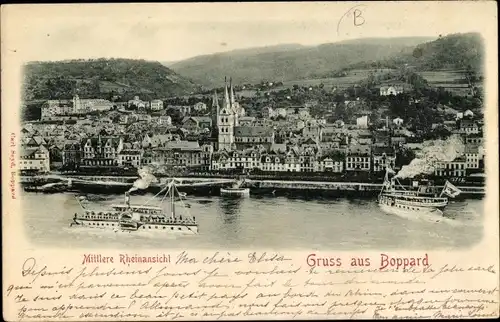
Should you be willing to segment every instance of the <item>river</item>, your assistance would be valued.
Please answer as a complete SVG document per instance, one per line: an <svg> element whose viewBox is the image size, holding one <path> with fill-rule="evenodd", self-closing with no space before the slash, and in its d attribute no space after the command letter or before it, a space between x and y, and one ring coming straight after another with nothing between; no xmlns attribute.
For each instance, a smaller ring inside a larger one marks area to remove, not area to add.
<svg viewBox="0 0 500 322"><path fill-rule="evenodd" d="M155 248L214 249L251 249L263 248L271 250L374 250L401 249L422 250L453 249L473 246L481 240L483 229L483 200L471 199L451 202L445 210L445 218L436 218L432 220L412 219L385 214L379 208L375 199L293 199L285 197L260 196L243 199L226 199L219 197L188 197L189 211L199 221L199 234L192 236L174 236L160 232L118 232L93 228L69 227L74 213L82 211L78 202L72 193L45 194L22 192L23 216L28 237L36 245L76 248L110 248L139 249ZM90 195L88 207L103 206L122 202L123 195ZM153 195L133 196L132 203L143 203Z"/></svg>

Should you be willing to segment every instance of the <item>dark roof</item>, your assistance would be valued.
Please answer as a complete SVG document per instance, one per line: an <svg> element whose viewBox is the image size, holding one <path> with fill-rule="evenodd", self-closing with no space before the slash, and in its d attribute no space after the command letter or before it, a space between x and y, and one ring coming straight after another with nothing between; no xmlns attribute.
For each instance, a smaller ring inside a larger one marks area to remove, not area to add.
<svg viewBox="0 0 500 322"><path fill-rule="evenodd" d="M34 154L38 151L38 148L33 148L23 147L21 150L21 158L30 156Z"/></svg>
<svg viewBox="0 0 500 322"><path fill-rule="evenodd" d="M123 154L134 155L140 155L141 153L142 152L138 150L134 150L126 149L127 150L123 150L119 153L123 155Z"/></svg>
<svg viewBox="0 0 500 322"><path fill-rule="evenodd" d="M173 149L186 151L197 150L201 150L201 149L198 142L196 141L168 141L170 142L166 142L164 147L160 149L166 150L170 150Z"/></svg>
<svg viewBox="0 0 500 322"><path fill-rule="evenodd" d="M120 141L120 139L119 137L111 136L98 136L96 137L86 138L82 139L82 144L85 145L90 138L92 148L93 147L96 148L97 148L99 140L100 139L103 146L107 143L107 141L111 139L111 143L113 147L117 148Z"/></svg>
<svg viewBox="0 0 500 322"><path fill-rule="evenodd" d="M372 153L375 155L381 155L384 153L387 155L393 155L394 153L394 152L393 148L389 147L383 147L375 146L373 147L372 148Z"/></svg>
<svg viewBox="0 0 500 322"><path fill-rule="evenodd" d="M259 126L239 126L234 128L234 132L236 137L267 137L272 136L273 132L273 129L269 127Z"/></svg>

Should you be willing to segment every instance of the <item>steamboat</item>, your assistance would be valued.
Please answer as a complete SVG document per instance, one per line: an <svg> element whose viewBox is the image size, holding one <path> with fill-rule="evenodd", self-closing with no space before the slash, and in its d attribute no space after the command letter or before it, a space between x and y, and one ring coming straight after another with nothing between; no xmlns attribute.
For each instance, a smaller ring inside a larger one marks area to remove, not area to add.
<svg viewBox="0 0 500 322"><path fill-rule="evenodd" d="M249 197L250 195L250 189L248 188L244 188L242 187L246 180L238 180L232 187L226 188L221 188L220 191L221 196L238 197Z"/></svg>
<svg viewBox="0 0 500 322"><path fill-rule="evenodd" d="M413 215L424 214L443 215L443 212L449 201L448 197L453 198L459 195L462 191L448 181L446 181L445 185L441 191L436 188L431 180L413 181L413 189L409 190L404 188L396 178L389 179L389 174L391 171L387 170L382 188L379 194L378 203L382 210L387 213L398 215L402 213Z"/></svg>
<svg viewBox="0 0 500 322"><path fill-rule="evenodd" d="M69 226L82 226L94 228L108 229L112 229L116 231L161 231L167 233L194 234L198 234L198 224L195 217L190 216L187 211L182 215L177 214L178 209L182 208L187 210L190 206L184 202L185 194L179 192L176 186L176 181L174 178L156 195L143 205L138 205L130 204L130 192L125 192L125 202L122 204L111 205L111 209L97 210L85 208L79 200L78 200L83 210L81 214L75 213L73 221ZM147 205L150 201L156 199L160 194L164 194L158 206ZM165 211L160 205L168 199L169 209Z"/></svg>

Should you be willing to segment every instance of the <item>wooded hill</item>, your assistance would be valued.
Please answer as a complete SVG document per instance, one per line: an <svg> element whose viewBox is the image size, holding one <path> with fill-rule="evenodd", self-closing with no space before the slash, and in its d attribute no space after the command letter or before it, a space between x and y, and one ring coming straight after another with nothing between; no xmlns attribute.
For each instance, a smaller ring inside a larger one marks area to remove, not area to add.
<svg viewBox="0 0 500 322"><path fill-rule="evenodd" d="M152 61L125 59L97 59L93 60L75 60L51 62L31 62L25 65L24 74L24 97L25 101L41 99L68 99L77 94L84 98L110 98L117 95L120 100L127 100L138 94L145 99L162 98L173 95L184 95L199 90L199 86L187 79L177 74L170 69L158 62Z"/></svg>

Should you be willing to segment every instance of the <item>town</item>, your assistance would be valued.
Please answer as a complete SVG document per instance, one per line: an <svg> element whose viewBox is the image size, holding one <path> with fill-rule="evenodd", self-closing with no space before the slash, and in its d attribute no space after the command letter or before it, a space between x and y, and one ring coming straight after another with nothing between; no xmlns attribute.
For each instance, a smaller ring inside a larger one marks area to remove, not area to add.
<svg viewBox="0 0 500 322"><path fill-rule="evenodd" d="M461 136L465 146L463 155L453 160L435 164L434 176L459 180L484 171L483 122L477 93L471 91L462 96L438 89L417 88L419 79L414 72L404 70L405 75L418 81L396 81L375 82L373 74L368 75L368 79L346 87L334 86L327 90L323 84L285 88L278 82L266 82L235 86L230 78L226 78L223 87L187 96L162 99L143 100L137 95L127 101L103 99L74 97L70 100L47 100L41 107L41 120L24 122L21 130L22 150L19 167L23 174L62 172L85 174L135 174L138 168L149 165L158 176L181 175L217 176L254 175L270 177L367 181L379 180L387 167L397 170L411 161L428 140L443 139L454 134ZM441 102L457 102L462 105L462 110L453 109ZM475 108L465 106L461 100L477 102Z"/></svg>

